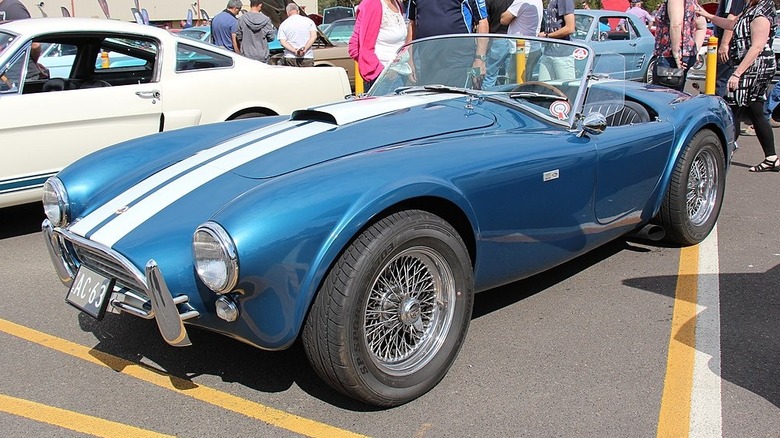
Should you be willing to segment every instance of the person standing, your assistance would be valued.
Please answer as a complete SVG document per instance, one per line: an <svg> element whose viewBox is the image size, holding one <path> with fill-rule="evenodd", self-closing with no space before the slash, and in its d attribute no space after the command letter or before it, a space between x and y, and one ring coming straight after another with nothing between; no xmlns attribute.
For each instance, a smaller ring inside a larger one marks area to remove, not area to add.
<svg viewBox="0 0 780 438"><path fill-rule="evenodd" d="M501 22L508 25L508 34L515 36L535 36L539 34L541 27L544 12L544 8L541 0L514 0L510 6L501 14ZM527 45L528 51L526 57L526 76L525 80L529 80L536 65L541 55L541 44L537 42L531 42Z"/></svg>
<svg viewBox="0 0 780 438"><path fill-rule="evenodd" d="M482 84L482 88L487 90L495 86L500 74L507 71L509 66L509 53L514 41L507 39L491 39L487 53L486 66L486 73ZM494 34L507 34L508 28L507 24L502 23L501 15L511 4L513 0L486 0L489 33Z"/></svg>
<svg viewBox="0 0 780 438"><path fill-rule="evenodd" d="M410 39L420 39L425 37L458 33L488 33L489 29L487 8L485 0L409 0L408 9L409 26L408 34ZM479 71L481 77L486 74L487 39L482 39L475 42L469 38L445 42L450 46L445 48L442 43L434 47L425 44L417 47L416 61L411 77L425 84L438 84L463 87L472 68ZM417 72L416 67L423 67Z"/></svg>
<svg viewBox="0 0 780 438"><path fill-rule="evenodd" d="M729 55L729 48L733 33L733 31L722 28L713 22L714 26L713 35L718 38L716 82L716 94L722 97L726 96L728 92L726 84L733 71L735 66ZM725 18L729 20L733 20L741 13L745 6L744 0L721 0L716 11L716 16Z"/></svg>
<svg viewBox="0 0 780 438"><path fill-rule="evenodd" d="M239 47L236 36L238 25L238 21L237 17L243 6L241 0L229 0L224 10L216 15L212 20L211 25L211 37L214 44L225 48L239 54Z"/></svg>
<svg viewBox="0 0 780 438"><path fill-rule="evenodd" d="M657 67L664 67L680 68L684 69L682 81L675 89L683 91L688 70L692 67L696 60L697 52L695 37L696 31L696 9L698 5L697 0L668 0L659 7L656 17L657 25L654 54L657 60L653 73L654 78L658 77Z"/></svg>
<svg viewBox="0 0 780 438"><path fill-rule="evenodd" d="M407 40L407 26L403 14L402 4L396 0L362 0L360 12L357 16L353 33L349 42L349 53L351 58L358 62L358 69L364 82L365 90L369 90L377 78L388 65L395 59L397 51ZM403 84L400 77L396 76L396 80L390 80L386 91L392 90Z"/></svg>
<svg viewBox="0 0 780 438"><path fill-rule="evenodd" d="M571 35L575 32L574 0L550 0L547 7L544 21L542 25L544 30L539 33L540 37L567 40L571 40ZM570 47L547 44L545 48L545 55L542 59L539 75L539 80L560 79L575 79L575 66Z"/></svg>
<svg viewBox="0 0 780 438"><path fill-rule="evenodd" d="M0 0L0 21L7 20L8 21L31 18L30 13L21 1L17 0Z"/></svg>
<svg viewBox="0 0 780 438"><path fill-rule="evenodd" d="M293 3L288 3L285 10L288 16L279 26L278 35L278 39L284 49L284 55L282 59L282 64L287 66L310 67L314 65L314 54L312 48L317 36L317 29L312 19L300 14L300 10L297 4Z"/></svg>
<svg viewBox="0 0 780 438"><path fill-rule="evenodd" d="M775 72L776 64L771 44L776 13L772 0L747 0L745 8L739 16L734 19L721 18L709 13L696 4L696 12L724 29L733 30L733 37L729 46L729 57L733 60L735 67L727 82L729 93L726 98L734 113L735 127L735 138L739 137L739 121L744 113L750 118L766 158L760 163L749 168L750 172L780 171L780 159L776 154L772 129L768 120L764 116L764 101L768 85Z"/></svg>
<svg viewBox="0 0 780 438"><path fill-rule="evenodd" d="M631 0L631 7L626 10L626 13L632 14L636 16L649 28L653 23L654 19L652 15L642 8L642 0Z"/></svg>
<svg viewBox="0 0 780 438"><path fill-rule="evenodd" d="M271 22L270 18L261 12L262 6L262 0L250 0L250 11L242 14L238 21L236 37L240 49L239 53L246 57L267 63L269 58L269 50L268 43L276 38L276 30Z"/></svg>

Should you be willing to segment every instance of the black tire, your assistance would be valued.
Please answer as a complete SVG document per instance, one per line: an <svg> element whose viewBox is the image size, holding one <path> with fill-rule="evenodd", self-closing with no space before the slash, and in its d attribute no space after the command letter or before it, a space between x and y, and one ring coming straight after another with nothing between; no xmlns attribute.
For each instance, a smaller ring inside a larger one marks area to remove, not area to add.
<svg viewBox="0 0 780 438"><path fill-rule="evenodd" d="M259 112L246 112L248 113L243 113L236 116L231 120L238 120L254 118L265 117L266 115L265 113Z"/></svg>
<svg viewBox="0 0 780 438"><path fill-rule="evenodd" d="M683 245L691 245L699 243L711 232L718 218L722 203L725 189L725 159L720 139L714 132L705 129L695 134L679 158L672 173L670 184L662 204L659 216L660 224L665 228L667 241Z"/></svg>
<svg viewBox="0 0 780 438"><path fill-rule="evenodd" d="M454 361L466 336L473 306L473 274L468 252L461 238L447 222L427 212L412 210L397 213L380 220L368 228L346 249L328 275L311 308L303 329L302 340L308 358L318 375L336 390L365 403L385 407L400 405L418 397L434 387L444 376Z"/></svg>
<svg viewBox="0 0 780 438"><path fill-rule="evenodd" d="M656 58L652 58L648 63L648 66L644 76L644 82L649 84L653 82L655 67L657 60Z"/></svg>

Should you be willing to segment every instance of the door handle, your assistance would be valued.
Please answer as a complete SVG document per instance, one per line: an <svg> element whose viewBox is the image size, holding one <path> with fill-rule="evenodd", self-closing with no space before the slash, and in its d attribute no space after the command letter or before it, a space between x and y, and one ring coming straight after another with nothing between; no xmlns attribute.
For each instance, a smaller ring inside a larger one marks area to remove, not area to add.
<svg viewBox="0 0 780 438"><path fill-rule="evenodd" d="M160 91L158 90L153 90L151 91L139 91L135 93L138 97L148 99L159 99L160 97Z"/></svg>

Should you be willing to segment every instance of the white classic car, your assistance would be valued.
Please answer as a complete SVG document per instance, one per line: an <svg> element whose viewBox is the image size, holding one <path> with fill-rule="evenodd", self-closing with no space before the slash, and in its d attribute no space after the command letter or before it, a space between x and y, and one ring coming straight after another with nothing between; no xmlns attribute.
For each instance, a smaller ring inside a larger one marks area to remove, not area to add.
<svg viewBox="0 0 780 438"><path fill-rule="evenodd" d="M198 41L177 37L162 29L131 23L100 19L56 18L37 18L0 24L0 146L4 155L0 165L0 208L39 200L43 182L68 164L93 151L126 140L153 133L212 122L289 113L295 109L342 100L352 92L343 68L294 68L268 65ZM55 52L45 50L50 47L58 47ZM45 53L38 58L39 46Z"/></svg>

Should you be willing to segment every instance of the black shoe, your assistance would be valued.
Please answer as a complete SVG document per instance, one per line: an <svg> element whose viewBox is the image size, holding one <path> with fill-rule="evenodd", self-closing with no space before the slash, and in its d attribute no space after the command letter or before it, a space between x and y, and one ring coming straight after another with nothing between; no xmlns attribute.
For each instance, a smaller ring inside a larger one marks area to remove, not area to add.
<svg viewBox="0 0 780 438"><path fill-rule="evenodd" d="M749 172L766 172L770 171L775 172L780 172L780 158L776 158L775 160L766 159L757 165L749 168Z"/></svg>

